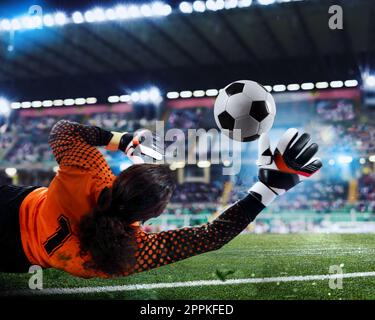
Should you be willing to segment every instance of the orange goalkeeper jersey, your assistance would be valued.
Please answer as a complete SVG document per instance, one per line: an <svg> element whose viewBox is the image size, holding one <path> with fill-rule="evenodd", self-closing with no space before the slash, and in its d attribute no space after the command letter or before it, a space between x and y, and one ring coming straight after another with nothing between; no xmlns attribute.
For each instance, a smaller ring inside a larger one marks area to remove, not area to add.
<svg viewBox="0 0 375 320"><path fill-rule="evenodd" d="M30 262L46 268L57 268L74 275L87 278L92 277L109 277L105 273L85 267L91 258L89 254L81 257L78 233L78 225L82 217L91 212L98 200L100 194L105 187L111 187L115 178L101 153L96 147L107 145L112 137L111 133L100 128L92 126L86 126L71 122L62 120L53 127L49 138L49 142L59 166L59 170L48 188L39 188L30 193L21 204L20 213L20 225L23 249ZM123 275L139 272L162 266L201 253L217 249L229 241L243 230L264 207L256 198L249 196L244 200L233 205L212 222L198 227L190 227L157 233L145 233L137 223L135 261L123 271Z"/></svg>

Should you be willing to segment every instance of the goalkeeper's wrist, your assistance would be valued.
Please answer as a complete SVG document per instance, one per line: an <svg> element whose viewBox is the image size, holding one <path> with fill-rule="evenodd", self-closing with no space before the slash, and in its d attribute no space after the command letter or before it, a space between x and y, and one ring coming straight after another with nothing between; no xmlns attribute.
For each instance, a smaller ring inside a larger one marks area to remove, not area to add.
<svg viewBox="0 0 375 320"><path fill-rule="evenodd" d="M259 181L258 181L250 188L248 192L251 194L261 202L264 206L268 206L272 201L274 201L277 195L276 193L263 183Z"/></svg>
<svg viewBox="0 0 375 320"><path fill-rule="evenodd" d="M124 151L127 145L125 146L123 146L124 142L124 140L126 140L125 143L128 143L128 140L131 141L131 139L128 139L128 135L129 135L127 132L123 133L115 132L111 132L112 136L111 140L110 141L106 147L107 150L114 151L120 150ZM126 137L126 139L123 138Z"/></svg>

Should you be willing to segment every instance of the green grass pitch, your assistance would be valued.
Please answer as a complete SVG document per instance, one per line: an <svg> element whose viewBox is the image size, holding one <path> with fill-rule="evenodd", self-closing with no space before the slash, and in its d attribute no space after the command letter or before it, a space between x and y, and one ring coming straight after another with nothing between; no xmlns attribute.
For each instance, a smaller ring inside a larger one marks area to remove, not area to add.
<svg viewBox="0 0 375 320"><path fill-rule="evenodd" d="M286 277L312 275L329 275L329 267L333 265L341 265L344 273L370 272L375 271L375 235L371 234L364 235L336 234L318 234L278 235L266 234L260 235L248 234L239 236L220 250L197 256L168 266L123 278L107 280L97 279L86 280L72 277L63 272L55 270L45 270L44 275L44 288L94 287L173 282L204 280L216 280L279 277ZM344 278L342 289L330 289L328 279L320 280L240 284L228 284L216 286L204 286L175 288L147 289L131 291L82 293L70 295L46 296L61 299L199 299L375 299L375 277L360 277L356 278ZM30 275L0 274L0 293L5 290L26 289Z"/></svg>

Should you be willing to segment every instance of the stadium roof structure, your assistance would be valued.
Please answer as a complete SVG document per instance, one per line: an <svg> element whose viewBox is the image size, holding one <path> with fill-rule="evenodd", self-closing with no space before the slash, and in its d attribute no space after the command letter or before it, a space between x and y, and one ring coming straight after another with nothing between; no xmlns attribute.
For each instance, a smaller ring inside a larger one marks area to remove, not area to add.
<svg viewBox="0 0 375 320"><path fill-rule="evenodd" d="M226 10L206 10L202 12L183 13L178 2L170 2L171 11L162 16L155 16L132 19L120 19L91 23L64 23L55 26L13 31L0 29L0 92L13 100L42 99L61 97L94 96L105 99L110 95L121 93L147 85L156 85L164 92L171 91L219 88L232 81L240 79L252 79L268 85L323 81L355 79L359 80L364 70L375 69L375 7L372 0L306 0L260 5L254 0L251 6ZM328 26L328 7L335 4L341 5L344 13L344 30L330 30ZM71 17L79 8L76 0L66 7L54 7ZM111 7L106 1L102 8ZM60 6L67 1L58 1Z"/></svg>

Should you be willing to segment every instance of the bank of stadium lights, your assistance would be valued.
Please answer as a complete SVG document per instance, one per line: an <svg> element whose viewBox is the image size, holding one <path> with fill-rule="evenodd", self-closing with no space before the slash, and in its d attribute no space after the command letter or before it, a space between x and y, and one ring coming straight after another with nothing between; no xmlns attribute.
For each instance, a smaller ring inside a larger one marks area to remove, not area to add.
<svg viewBox="0 0 375 320"><path fill-rule="evenodd" d="M348 88L355 87L359 84L357 80L353 79L353 80L324 82L318 82L316 83L308 82L300 84L295 83L286 85L282 84L278 84L273 86L265 85L263 86L267 91L272 92L279 93L287 91L292 92L302 90L306 91L315 89L338 88L346 87ZM207 90L198 90L192 91L186 90L178 92L179 91L171 91L166 94L167 99L189 98L193 97L197 98L202 97L214 97L218 95L218 89L209 89Z"/></svg>
<svg viewBox="0 0 375 320"><path fill-rule="evenodd" d="M148 17L161 17L170 15L172 12L172 7L169 5L163 2L156 1L149 4L135 5L120 5L110 8L100 8L98 7L85 12L75 11L69 16L63 12L57 12L53 14L45 14L41 16L23 16L10 19L0 19L0 30L7 31L26 29L37 29L43 27L47 27L62 26L66 24L71 24L94 23L107 21L133 19Z"/></svg>
<svg viewBox="0 0 375 320"><path fill-rule="evenodd" d="M194 12L201 13L208 11L216 11L233 9L238 8L244 8L249 7L253 5L271 5L277 3L301 1L302 0L208 0L206 1L198 0L192 2L184 1L179 4L179 11L185 14L190 14Z"/></svg>
<svg viewBox="0 0 375 320"><path fill-rule="evenodd" d="M11 110L12 109L20 109L39 108L44 107L46 108L54 106L72 106L76 105L77 106L90 104L94 104L97 102L97 98L93 97L90 97L86 98L74 98L76 99L71 98L65 99L45 100L39 101L40 100L32 101L14 102L10 103Z"/></svg>
<svg viewBox="0 0 375 320"><path fill-rule="evenodd" d="M116 103L123 102L128 103L126 102L145 104L149 103L154 104L159 104L163 99L162 97L159 89L155 87L152 87L152 88L139 91L135 91L130 94L126 95L120 95L122 96L115 95L109 96L107 99L109 103Z"/></svg>
<svg viewBox="0 0 375 320"><path fill-rule="evenodd" d="M25 29L37 29L43 27L47 27L62 26L66 24L98 23L99 22L154 17L161 17L170 15L173 11L172 7L168 4L160 1L138 5L134 4L118 5L114 7L106 8L97 7L84 12L76 11L69 16L62 12L58 12L53 14L45 14L42 16L23 16L10 19L0 19L0 30L7 31ZM238 8L245 8L254 5L271 5L276 3L293 2L302 0L208 0L206 1L199 0L190 2L184 1L179 4L177 11L186 14L190 14L194 12L202 13L208 11L213 11L228 10Z"/></svg>

